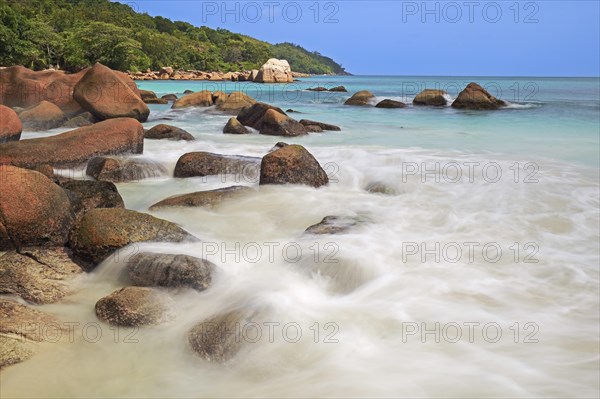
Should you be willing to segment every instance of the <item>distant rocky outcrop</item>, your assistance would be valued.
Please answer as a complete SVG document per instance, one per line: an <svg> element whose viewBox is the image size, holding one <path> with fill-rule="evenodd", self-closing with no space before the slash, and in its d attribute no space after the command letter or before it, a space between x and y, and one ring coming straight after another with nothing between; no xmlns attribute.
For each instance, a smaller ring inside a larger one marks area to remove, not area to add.
<svg viewBox="0 0 600 399"><path fill-rule="evenodd" d="M289 83L294 81L291 69L289 63L285 60L280 60L273 58L271 58L260 68L256 77L254 80L255 82L264 83Z"/></svg>

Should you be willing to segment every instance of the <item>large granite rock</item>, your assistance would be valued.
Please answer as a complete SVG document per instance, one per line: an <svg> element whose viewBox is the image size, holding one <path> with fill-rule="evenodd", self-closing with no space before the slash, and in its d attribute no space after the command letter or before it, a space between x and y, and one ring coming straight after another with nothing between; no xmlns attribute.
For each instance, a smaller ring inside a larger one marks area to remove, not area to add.
<svg viewBox="0 0 600 399"><path fill-rule="evenodd" d="M260 121L260 134L266 135L290 137L298 136L307 134L308 132L307 128L303 125L295 120L273 109L269 109L264 114Z"/></svg>
<svg viewBox="0 0 600 399"><path fill-rule="evenodd" d="M451 106L458 109L485 110L494 110L507 105L504 101L497 99L479 85L472 82L461 92Z"/></svg>
<svg viewBox="0 0 600 399"><path fill-rule="evenodd" d="M81 268L71 260L69 251L63 247L47 248L32 247L19 249L19 252L9 251L0 256L0 294L18 296L26 301L38 304L46 304L56 302L72 292L72 287L67 283L82 272Z"/></svg>
<svg viewBox="0 0 600 399"><path fill-rule="evenodd" d="M6 367L29 359L39 351L39 345L44 342L56 343L63 336L68 335L67 331L57 318L51 315L7 299L0 298L0 370Z"/></svg>
<svg viewBox="0 0 600 399"><path fill-rule="evenodd" d="M81 106L74 100L72 95L75 85L88 70L86 69L74 74L68 74L61 71L54 71L50 70L42 71L33 71L27 68L20 66L13 66L4 69L0 69L0 103L9 107L18 107L25 108L33 106L43 101L48 101L60 107L63 112L69 116L73 115L82 111Z"/></svg>
<svg viewBox="0 0 600 399"><path fill-rule="evenodd" d="M249 134L250 132L247 128L238 121L236 117L231 117L225 126L223 130L223 133L228 134Z"/></svg>
<svg viewBox="0 0 600 399"><path fill-rule="evenodd" d="M180 98L173 103L172 108L175 109L190 107L208 107L213 105L213 100L212 93L207 90L196 92L197 93L188 94Z"/></svg>
<svg viewBox="0 0 600 399"><path fill-rule="evenodd" d="M238 121L242 124L253 128L257 130L261 130L262 124L262 119L267 111L273 110L283 115L286 115L284 111L279 108L273 106L262 102L258 102L250 106L245 108L241 110L237 116Z"/></svg>
<svg viewBox="0 0 600 399"><path fill-rule="evenodd" d="M328 184L329 180L327 175L318 162L305 148L299 145L286 145L279 149L268 154L263 157L261 165L260 184L300 184L318 187Z"/></svg>
<svg viewBox="0 0 600 399"><path fill-rule="evenodd" d="M125 117L134 118L141 122L146 122L150 111L147 106L141 98L136 86L134 82L125 75L112 70L104 65L97 63L84 74L74 88L73 97L84 109L90 112L100 120Z"/></svg>
<svg viewBox="0 0 600 399"><path fill-rule="evenodd" d="M252 105L257 102L251 97L240 91L236 91L228 95L218 97L216 103L216 108L221 111L232 114L237 114L240 110L244 108Z"/></svg>
<svg viewBox="0 0 600 399"><path fill-rule="evenodd" d="M443 106L447 105L446 92L442 90L432 89L425 89L416 96L413 100L413 105L436 106Z"/></svg>
<svg viewBox="0 0 600 399"><path fill-rule="evenodd" d="M365 90L356 93L344 103L345 105L364 106L370 105L372 100L376 97L369 91Z"/></svg>
<svg viewBox="0 0 600 399"><path fill-rule="evenodd" d="M294 81L289 63L285 60L280 60L272 58L262 65L254 79L254 82L265 83L290 83Z"/></svg>
<svg viewBox="0 0 600 399"><path fill-rule="evenodd" d="M20 120L16 112L6 106L0 105L0 144L10 141L17 141L20 139L23 128L22 122Z"/></svg>
<svg viewBox="0 0 600 399"><path fill-rule="evenodd" d="M143 149L143 127L137 120L130 118L118 118L101 122L96 124L53 136L0 144L0 165L5 164L31 168L37 165L47 164L57 167L67 167L81 165L94 156L105 155L113 155L127 153L141 153Z"/></svg>
<svg viewBox="0 0 600 399"><path fill-rule="evenodd" d="M0 192L0 250L28 246L62 246L67 240L67 236L74 222L74 216L68 196L65 191L44 175L36 171L4 165L0 167L0 181L2 185Z"/></svg>

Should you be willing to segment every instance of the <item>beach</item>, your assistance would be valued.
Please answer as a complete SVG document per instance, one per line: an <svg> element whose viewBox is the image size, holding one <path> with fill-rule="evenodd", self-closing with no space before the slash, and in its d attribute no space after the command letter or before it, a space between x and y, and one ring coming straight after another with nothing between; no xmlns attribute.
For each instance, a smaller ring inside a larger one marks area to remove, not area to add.
<svg viewBox="0 0 600 399"><path fill-rule="evenodd" d="M171 108L171 104L150 104L146 130L162 122L189 131L195 141L145 140L142 158L162 167L154 176L138 181L115 183L127 208L174 222L201 241L178 243L139 243L126 247L74 281L76 294L42 309L72 324L72 337L50 345L30 360L7 368L1 373L2 397L228 397L237 396L284 397L354 396L474 397L490 395L518 397L592 397L598 394L599 328L599 149L598 122L600 87L598 78L479 77L327 76L303 78L283 86L245 82L165 81L137 81L139 89L181 97L184 91L242 91L253 98L291 112L287 115L334 124L342 129L287 138L252 134L234 135L221 132L231 115L215 111L214 107ZM217 265L210 289L173 294L176 318L153 328L114 327L99 322L93 310L97 300L128 284L122 265L138 252L178 253L206 259ZM305 146L328 174L329 184L318 189L305 185L260 185L256 173L173 178L177 161L183 154L197 151L261 158L279 141ZM234 309L259 308L258 325L241 325L243 343L234 360L218 366L197 359L185 337L197 322ZM508 105L498 110L484 111L412 105L415 95L425 88L445 90L452 101L469 82L477 82ZM151 205L174 195L233 186L252 186L252 192L211 207L148 209ZM408 105L396 110L342 105L358 90L370 90L378 100L393 99ZM329 215L351 219L350 226L335 234L312 234L304 231ZM88 180L81 168L54 168L57 175ZM21 139L48 137L69 129L22 133ZM307 88L344 86L349 92L311 92Z"/></svg>

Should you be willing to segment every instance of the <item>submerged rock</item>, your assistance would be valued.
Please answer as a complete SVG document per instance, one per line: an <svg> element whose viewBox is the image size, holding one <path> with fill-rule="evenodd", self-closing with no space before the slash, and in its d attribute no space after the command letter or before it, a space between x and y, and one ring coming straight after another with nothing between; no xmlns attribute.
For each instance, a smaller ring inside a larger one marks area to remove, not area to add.
<svg viewBox="0 0 600 399"><path fill-rule="evenodd" d="M61 246L66 243L68 233L74 222L74 216L69 199L65 191L44 175L36 171L9 166L0 166L0 182L2 182L0 193L0 250L16 248L27 246Z"/></svg>
<svg viewBox="0 0 600 399"><path fill-rule="evenodd" d="M69 251L61 247L44 249L37 247L20 249L19 252L11 251L0 256L0 294L9 295L17 295L26 301L38 304L46 304L56 302L72 292L70 287L67 283L82 272L81 268L71 260Z"/></svg>
<svg viewBox="0 0 600 399"><path fill-rule="evenodd" d="M127 327L135 327L162 324L174 318L172 311L174 304L170 298L164 293L156 289L145 287L126 287L112 293L107 296L102 298L96 303L95 308L96 314L98 318L112 325Z"/></svg>
<svg viewBox="0 0 600 399"><path fill-rule="evenodd" d="M201 291L206 289L211 285L212 275L216 267L213 263L201 258L185 255L162 254L158 253L143 252L135 255L129 259L126 266L129 278L134 285L150 287L154 286L176 288L191 288Z"/></svg>
<svg viewBox="0 0 600 399"><path fill-rule="evenodd" d="M192 141L196 139L188 132L178 127L165 124L159 124L146 131L144 135L145 139L157 139L180 140Z"/></svg>
<svg viewBox="0 0 600 399"><path fill-rule="evenodd" d="M168 104L169 100L162 98L158 98L156 94L152 91L144 90L139 90L140 95L145 104Z"/></svg>
<svg viewBox="0 0 600 399"><path fill-rule="evenodd" d="M192 349L203 359L210 362L219 363L225 362L233 358L242 348L248 341L240 334L249 323L257 323L260 316L260 312L252 309L240 309L217 315L210 318L195 325L188 333L188 340Z"/></svg>
<svg viewBox="0 0 600 399"><path fill-rule="evenodd" d="M364 90L356 93L350 98L349 99L345 101L344 105L364 106L369 105L370 105L371 101L375 97L370 91Z"/></svg>
<svg viewBox="0 0 600 399"><path fill-rule="evenodd" d="M322 221L316 224L309 227L304 231L307 233L320 235L325 234L336 234L345 232L360 223L359 219L355 217L343 216L326 216Z"/></svg>
<svg viewBox="0 0 600 399"><path fill-rule="evenodd" d="M249 130L238 121L236 117L231 117L233 118L230 118L223 130L223 133L230 134L249 134L250 132Z"/></svg>
<svg viewBox="0 0 600 399"><path fill-rule="evenodd" d="M407 106L402 102L389 99L385 99L377 104L376 103L376 108L403 108Z"/></svg>
<svg viewBox="0 0 600 399"><path fill-rule="evenodd" d="M479 85L472 82L461 92L451 106L458 109L487 110L493 110L508 105L504 101L497 99Z"/></svg>
<svg viewBox="0 0 600 399"><path fill-rule="evenodd" d="M3 105L0 105L0 143L4 143L10 141L17 141L20 139L23 128L23 126L16 112L9 108Z"/></svg>
<svg viewBox="0 0 600 399"><path fill-rule="evenodd" d="M273 152L271 152L263 157L261 165L260 184L299 184L308 185L316 188L328 184L329 180L327 175L318 162L305 148L299 145L287 145Z"/></svg>
<svg viewBox="0 0 600 399"><path fill-rule="evenodd" d="M317 126L321 128L322 130L327 131L341 131L341 128L338 126L330 124L320 122L304 119L303 119L299 122L303 125L307 127L310 126Z"/></svg>
<svg viewBox="0 0 600 399"><path fill-rule="evenodd" d="M49 130L60 126L67 120L66 116L60 108L51 102L43 101L35 105L20 112L19 117L23 124L24 130L38 131L41 130Z"/></svg>
<svg viewBox="0 0 600 399"><path fill-rule="evenodd" d="M165 167L154 161L146 159L134 158L95 157L90 160L87 165L86 174L99 181L118 182L138 181L144 179L160 177L166 175L167 172Z"/></svg>
<svg viewBox="0 0 600 399"><path fill-rule="evenodd" d="M77 166L84 163L90 158L101 155L112 155L126 153L141 153L143 149L143 126L133 118L118 118L100 122L96 124L53 136L0 144L0 164L9 164L29 168L44 164L48 164L54 167L64 167Z"/></svg>
<svg viewBox="0 0 600 399"><path fill-rule="evenodd" d="M95 209L88 211L71 231L69 243L73 250L74 260L87 270L91 270L115 251L132 243L141 242L174 242L197 241L195 237L175 224L146 214L130 210L115 208Z"/></svg>
<svg viewBox="0 0 600 399"><path fill-rule="evenodd" d="M114 183L102 181L82 180L69 180L58 183L68 193L77 221L87 212L92 209L101 208L124 208L124 203Z"/></svg>
<svg viewBox="0 0 600 399"><path fill-rule="evenodd" d="M255 190L245 186L232 186L214 190L203 191L179 195L173 196L165 199L151 206L150 209L153 210L159 209L165 207L213 207L228 199L234 198Z"/></svg>
<svg viewBox="0 0 600 399"><path fill-rule="evenodd" d="M315 91L317 92L328 91L328 89L324 87L320 86L312 88L310 88L307 89L307 91Z"/></svg>
<svg viewBox="0 0 600 399"><path fill-rule="evenodd" d="M443 106L447 105L446 92L442 90L430 89L425 89L416 96L413 101L413 104L417 105L436 106Z"/></svg>
<svg viewBox="0 0 600 399"><path fill-rule="evenodd" d="M76 128L93 125L97 120L91 113L85 112L74 117L65 122L61 127L66 128Z"/></svg>
<svg viewBox="0 0 600 399"><path fill-rule="evenodd" d="M331 92L347 92L347 89L343 86L337 86L330 89L328 90Z"/></svg>
<svg viewBox="0 0 600 399"><path fill-rule="evenodd" d="M388 195L395 195L396 191L391 187L381 182L373 182L371 183L370 183L366 186L365 190L371 193L383 194Z"/></svg>
<svg viewBox="0 0 600 399"><path fill-rule="evenodd" d="M177 95L173 94L162 95L161 99L169 101L176 101L178 99Z"/></svg>
<svg viewBox="0 0 600 399"><path fill-rule="evenodd" d="M257 175L258 165L261 159L252 157L233 156L217 154L206 152L194 152L185 154L179 158L175 167L174 176L179 178L216 175L235 174L242 174L245 176Z"/></svg>
<svg viewBox="0 0 600 399"><path fill-rule="evenodd" d="M100 120L125 117L133 118L141 122L145 122L149 115L149 109L140 96L134 82L125 75L111 69L101 64L97 63L88 70L74 87L73 98L87 111L91 112L94 116Z"/></svg>

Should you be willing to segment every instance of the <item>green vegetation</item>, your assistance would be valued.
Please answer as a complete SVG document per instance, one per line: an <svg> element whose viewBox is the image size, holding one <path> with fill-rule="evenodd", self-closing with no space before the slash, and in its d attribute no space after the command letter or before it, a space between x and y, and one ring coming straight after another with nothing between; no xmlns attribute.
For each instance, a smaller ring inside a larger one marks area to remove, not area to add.
<svg viewBox="0 0 600 399"><path fill-rule="evenodd" d="M196 27L188 23L137 13L127 5L106 0L0 0L0 65L6 66L18 64L34 69L42 69L52 65L71 71L79 70L96 62L100 62L114 69L136 71L170 66L182 69L196 69L208 71L233 71L257 69L270 57L288 59L294 71L315 74L346 73L342 66L316 52L312 53L297 45L286 43L274 45L223 29L211 29L207 27Z"/></svg>

